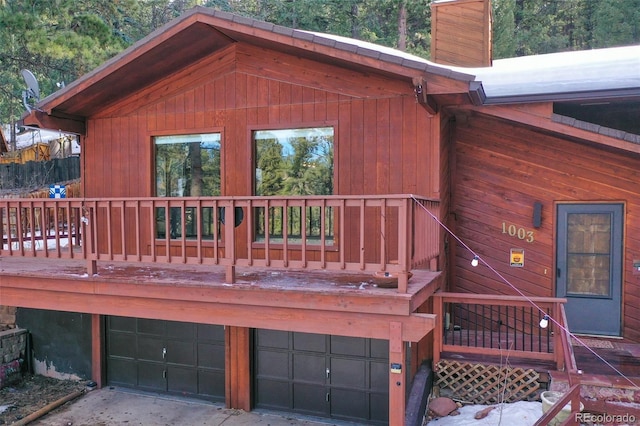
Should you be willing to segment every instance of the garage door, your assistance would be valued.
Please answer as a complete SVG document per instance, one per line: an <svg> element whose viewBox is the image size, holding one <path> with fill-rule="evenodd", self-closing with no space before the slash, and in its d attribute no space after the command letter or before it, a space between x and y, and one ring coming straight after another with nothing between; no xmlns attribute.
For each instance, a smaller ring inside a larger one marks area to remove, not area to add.
<svg viewBox="0 0 640 426"><path fill-rule="evenodd" d="M388 341L381 340L262 330L256 330L255 339L254 376L255 402L256 407L297 412L303 414L376 424L388 424Z"/></svg>
<svg viewBox="0 0 640 426"><path fill-rule="evenodd" d="M224 400L225 381L224 376L225 347L224 342L224 327L220 326L168 321L152 320L112 316L107 318L107 382L111 385L127 387L148 391L177 394L214 400Z"/></svg>

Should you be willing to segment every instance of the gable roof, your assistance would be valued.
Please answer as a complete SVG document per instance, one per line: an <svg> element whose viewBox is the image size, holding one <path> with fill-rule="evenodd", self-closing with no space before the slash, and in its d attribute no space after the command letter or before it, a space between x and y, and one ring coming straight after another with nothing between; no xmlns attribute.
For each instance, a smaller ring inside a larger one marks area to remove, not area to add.
<svg viewBox="0 0 640 426"><path fill-rule="evenodd" d="M197 6L170 23L157 30L106 62L102 65L40 101L33 115L47 114L79 121L131 94L205 57L234 43L243 42L360 70L374 71L412 81L413 77L430 75L445 78L440 83L440 92L447 92L447 81L462 83L454 85L452 92L466 92L469 83L474 77L461 71L432 63L416 56L370 43L324 34L292 29L204 7Z"/></svg>
<svg viewBox="0 0 640 426"><path fill-rule="evenodd" d="M640 102L640 46L559 53L495 60L492 67L470 68L440 65L419 57L394 49L358 40L328 34L292 29L204 7L197 6L138 42L97 68L39 102L36 109L23 117L24 123L84 134L86 118L143 88L154 83L211 54L235 43L242 42L356 70L379 73L414 82L416 77L424 79L428 96L442 103L504 104L557 101L622 100Z"/></svg>

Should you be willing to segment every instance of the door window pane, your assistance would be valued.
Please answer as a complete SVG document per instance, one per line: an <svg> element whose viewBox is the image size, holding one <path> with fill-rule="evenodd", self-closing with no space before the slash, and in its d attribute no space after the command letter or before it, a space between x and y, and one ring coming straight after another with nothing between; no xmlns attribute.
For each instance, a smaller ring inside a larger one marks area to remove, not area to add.
<svg viewBox="0 0 640 426"><path fill-rule="evenodd" d="M570 213L567 218L567 270L568 276L567 293L573 295L583 295L609 297L610 293L611 271L610 261L611 257L611 248L612 216L607 213Z"/></svg>

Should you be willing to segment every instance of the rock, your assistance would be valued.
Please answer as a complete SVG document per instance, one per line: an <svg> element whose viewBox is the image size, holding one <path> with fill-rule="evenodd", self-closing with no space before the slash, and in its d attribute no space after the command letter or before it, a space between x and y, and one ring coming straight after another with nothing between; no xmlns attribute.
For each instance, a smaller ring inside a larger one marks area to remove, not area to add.
<svg viewBox="0 0 640 426"><path fill-rule="evenodd" d="M493 406L489 406L477 412L474 417L477 420L483 419L483 418L487 417L490 412L497 407Z"/></svg>
<svg viewBox="0 0 640 426"><path fill-rule="evenodd" d="M429 409L435 416L440 417L445 417L458 408L456 404L452 399L444 397L439 397L430 401L429 405Z"/></svg>

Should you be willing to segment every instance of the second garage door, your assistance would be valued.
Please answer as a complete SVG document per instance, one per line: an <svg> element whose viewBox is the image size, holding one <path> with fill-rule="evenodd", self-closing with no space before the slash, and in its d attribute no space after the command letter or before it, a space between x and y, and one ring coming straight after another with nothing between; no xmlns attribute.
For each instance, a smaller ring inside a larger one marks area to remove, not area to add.
<svg viewBox="0 0 640 426"><path fill-rule="evenodd" d="M107 384L157 392L162 392L223 401L225 396L224 359L225 351L223 326L111 316L107 318Z"/></svg>
<svg viewBox="0 0 640 426"><path fill-rule="evenodd" d="M388 424L388 341L382 340L263 330L256 330L255 339L254 384L256 407L290 411L311 415L376 424Z"/></svg>

